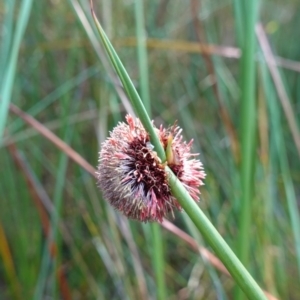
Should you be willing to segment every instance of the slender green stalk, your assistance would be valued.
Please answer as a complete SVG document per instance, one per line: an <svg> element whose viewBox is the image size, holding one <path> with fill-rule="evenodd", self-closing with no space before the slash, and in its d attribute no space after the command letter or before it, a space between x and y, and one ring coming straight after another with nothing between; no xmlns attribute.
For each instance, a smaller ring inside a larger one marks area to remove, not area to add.
<svg viewBox="0 0 300 300"><path fill-rule="evenodd" d="M165 152L156 133L148 114L128 74L116 53L108 38L105 33L97 19L97 18L92 7L92 14L99 33L102 41L108 54L115 69L118 74L120 79L135 110L145 128L148 132L152 143L156 152L163 162L166 160Z"/></svg>
<svg viewBox="0 0 300 300"><path fill-rule="evenodd" d="M240 236L241 238L239 243L240 247L239 254L242 261L246 263L248 259L247 260L249 245L249 235L251 210L250 205L250 201L253 189L252 185L253 177L253 164L255 140L256 119L255 110L255 63L254 59L255 49L255 37L254 26L256 18L254 16L251 23L252 27L253 28L247 27L247 41L244 48L243 46L242 69L242 100L241 107L242 111L241 115L242 131L241 133L242 137L242 159L241 172L242 190L243 194L242 199L242 212L240 220L241 230ZM254 1L250 1L251 6L254 6ZM254 11L256 7L251 7Z"/></svg>
<svg viewBox="0 0 300 300"><path fill-rule="evenodd" d="M11 41L13 36L14 11L15 4L15 0L6 0L4 6L5 13L2 22L2 27L0 47L0 83L2 83L3 83L4 73L6 69L7 62L11 45ZM0 90L1 88L1 84L0 85Z"/></svg>
<svg viewBox="0 0 300 300"><path fill-rule="evenodd" d="M220 258L238 284L250 299L266 299L265 295L254 280L229 247L218 232L188 193L182 184L169 168L166 165L166 170L169 176L169 183L173 194L178 200L198 229ZM150 136L152 142L156 148L158 154L162 161L165 161L165 152L156 134L149 117L125 69L108 39L97 19L92 8L92 13L100 34L101 39L117 72L132 103L145 128L151 133ZM160 156L161 152L164 156Z"/></svg>
<svg viewBox="0 0 300 300"><path fill-rule="evenodd" d="M148 61L146 43L145 27L144 20L144 8L143 1L135 0L135 8L136 30L137 43L138 61L140 80L140 90L144 104L149 116L151 116L151 107L149 87L148 65ZM162 300L166 299L166 289L164 272L165 268L164 252L163 247L163 241L162 237L161 228L158 224L152 223L151 225L153 242L152 245L152 260L154 265L156 284L156 291L157 299Z"/></svg>
<svg viewBox="0 0 300 300"><path fill-rule="evenodd" d="M266 299L265 295L257 284L224 240L199 207L191 197L182 184L174 174L169 167L166 167L169 177L169 183L173 194L188 215L189 216L205 239L221 260L240 287L249 298L250 299Z"/></svg>
<svg viewBox="0 0 300 300"><path fill-rule="evenodd" d="M235 23L236 33L237 42L238 46L239 46L243 45L244 41L244 30L243 15L244 11L243 8L244 4L242 1L238 0L234 0L233 2L234 8Z"/></svg>
<svg viewBox="0 0 300 300"><path fill-rule="evenodd" d="M32 0L23 0L21 5L14 37L10 55L7 67L2 85L0 86L1 90L0 113L0 142L1 142L6 122L9 105L11 98L16 68L18 56L19 51L22 38L28 21L30 12L31 10Z"/></svg>
<svg viewBox="0 0 300 300"><path fill-rule="evenodd" d="M156 281L156 289L157 299L162 300L166 299L166 288L164 272L165 268L164 252L163 245L163 241L162 237L161 228L158 223L153 223L152 225L151 223L153 238L153 251L152 253L154 265Z"/></svg>
<svg viewBox="0 0 300 300"><path fill-rule="evenodd" d="M135 10L136 26L137 48L139 65L140 81L140 85L141 97L145 106L147 112L151 117L151 107L149 87L148 68L148 60L146 43L146 39L144 19L144 6L143 1L135 0Z"/></svg>
<svg viewBox="0 0 300 300"><path fill-rule="evenodd" d="M37 300L42 299L43 294L46 283L49 267L50 269L51 258L49 253L52 240L52 238L50 237L51 233L48 237L44 246L41 263L40 270L35 289L33 297L33 300Z"/></svg>
<svg viewBox="0 0 300 300"><path fill-rule="evenodd" d="M244 27L244 37L242 48L242 58L241 71L242 77L241 88L242 92L241 111L241 127L242 125L241 138L242 159L241 168L241 184L242 192L240 221L239 219L240 229L238 243L238 255L242 263L247 267L249 264L249 259L251 220L251 200L253 192L254 160L256 123L255 98L255 25L257 17L257 0L245 2L244 5L244 18L245 22ZM237 289L236 299L241 299L241 293Z"/></svg>

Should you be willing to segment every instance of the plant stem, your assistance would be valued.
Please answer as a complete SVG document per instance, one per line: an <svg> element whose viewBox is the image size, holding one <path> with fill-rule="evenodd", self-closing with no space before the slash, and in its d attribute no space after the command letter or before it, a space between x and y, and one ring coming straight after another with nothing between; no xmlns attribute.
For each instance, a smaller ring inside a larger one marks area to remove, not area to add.
<svg viewBox="0 0 300 300"><path fill-rule="evenodd" d="M0 143L4 132L8 111L9 105L11 98L17 63L19 51L23 35L25 31L31 10L32 0L23 0L21 6L19 10L18 20L15 31L13 42L9 56L7 59L8 60L7 67L5 70L5 74L2 85L0 83L1 102L0 100Z"/></svg>
<svg viewBox="0 0 300 300"><path fill-rule="evenodd" d="M92 2L91 0L91 9L93 17L102 41L108 54L115 69L118 74L120 79L136 113L150 136L150 138L156 152L163 162L165 162L166 158L165 152L161 143L153 126L148 114L128 74L115 51L109 40L97 19L93 9Z"/></svg>
<svg viewBox="0 0 300 300"><path fill-rule="evenodd" d="M241 127L242 125L241 140L242 157L241 168L241 186L242 194L240 212L239 227L240 229L238 241L238 255L242 263L248 268L249 262L249 254L251 234L251 215L252 211L251 206L251 202L253 191L254 161L256 123L255 98L255 47L256 43L255 38L255 25L257 17L257 1L253 0L245 3L243 12L245 21L244 30L244 38L242 46L242 58L241 71L242 77L241 88L242 92L241 105ZM242 297L241 293L238 289L236 292L236 299L241 299Z"/></svg>
<svg viewBox="0 0 300 300"><path fill-rule="evenodd" d="M136 30L137 43L138 61L140 80L140 90L144 104L149 116L151 117L151 107L149 87L148 65L148 61L146 43L145 29L144 18L144 8L143 1L135 0L135 8ZM150 224L152 231L152 259L155 273L156 289L156 298L160 300L166 299L166 289L164 272L165 270L165 264L164 257L163 242L161 230L160 226L156 223Z"/></svg>
<svg viewBox="0 0 300 300"><path fill-rule="evenodd" d="M136 26L137 48L139 65L140 83L141 98L142 98L147 112L151 117L151 105L149 87L148 64L148 58L147 53L146 40L144 16L144 6L143 1L135 0L135 10Z"/></svg>
<svg viewBox="0 0 300 300"><path fill-rule="evenodd" d="M195 202L191 197L182 184L174 174L169 167L166 167L169 177L169 182L172 193L178 201L208 243L222 261L232 276L236 281L240 287L250 299L266 299L265 295L257 284L221 236Z"/></svg>
<svg viewBox="0 0 300 300"><path fill-rule="evenodd" d="M163 241L162 237L161 228L158 223L155 223L151 224L153 236L153 254L152 252L153 258L154 266L156 281L156 293L157 299L162 300L166 299L166 288L164 272L165 267L164 258Z"/></svg>

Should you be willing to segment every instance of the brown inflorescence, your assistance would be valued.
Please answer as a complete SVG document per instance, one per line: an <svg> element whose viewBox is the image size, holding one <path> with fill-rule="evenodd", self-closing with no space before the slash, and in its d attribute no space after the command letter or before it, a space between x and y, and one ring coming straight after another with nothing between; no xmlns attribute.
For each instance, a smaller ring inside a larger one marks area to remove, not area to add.
<svg viewBox="0 0 300 300"><path fill-rule="evenodd" d="M111 204L115 208L130 218L146 222L149 221L157 221L162 222L163 218L175 208L180 210L181 206L171 193L165 168L166 164L170 167L175 174L185 187L195 201L199 201L199 186L203 184L202 180L205 176L200 160L190 158L199 154L190 154L192 141L188 143L182 142L181 129L175 125L167 129L161 127L156 129L161 142L166 152L167 158L167 162L162 162L151 145L149 135L144 128L139 119L135 119L131 116L127 114L126 119L128 124L124 123L119 123L111 133L109 138L102 145L97 174L98 184L103 192L104 196Z"/></svg>

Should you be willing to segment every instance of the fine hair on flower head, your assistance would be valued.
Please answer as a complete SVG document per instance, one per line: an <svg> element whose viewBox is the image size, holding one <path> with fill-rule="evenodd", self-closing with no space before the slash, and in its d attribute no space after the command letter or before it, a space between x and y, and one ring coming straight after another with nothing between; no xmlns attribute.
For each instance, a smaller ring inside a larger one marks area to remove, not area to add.
<svg viewBox="0 0 300 300"><path fill-rule="evenodd" d="M121 122L115 127L108 138L103 142L100 153L98 169L97 174L98 184L102 191L105 199L109 201L112 206L129 218L145 222L150 221L157 221L162 222L163 218L169 213L173 213L174 209L182 210L176 198L172 196L165 167L167 164L187 190L194 200L198 202L200 193L199 188L203 183L205 176L201 162L194 157L199 155L190 153L193 140L188 143L182 141L182 129L175 124L167 129L162 127L156 129L158 135L161 143L166 152L167 162L162 162L155 152L151 143L149 135L138 118L134 119L131 115L127 115L126 118L127 123Z"/></svg>

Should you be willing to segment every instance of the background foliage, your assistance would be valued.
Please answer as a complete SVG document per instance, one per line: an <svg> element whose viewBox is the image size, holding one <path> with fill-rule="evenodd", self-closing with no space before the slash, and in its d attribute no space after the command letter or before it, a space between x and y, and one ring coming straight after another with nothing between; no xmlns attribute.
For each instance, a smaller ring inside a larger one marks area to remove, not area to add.
<svg viewBox="0 0 300 300"><path fill-rule="evenodd" d="M154 255L161 252L153 238L153 227L124 219L103 200L92 175L68 158L69 150L62 151L8 109L11 102L43 124L75 150L93 166L97 165L99 146L112 128L125 116L130 107L96 37L87 0L57 1L7 1L0 6L1 33L0 54L0 122L4 130L0 151L0 299L154 299L158 296L154 268ZM255 150L250 161L253 168L249 212L251 225L241 237L241 212L243 208L241 181L242 141L245 132L242 123L248 112L242 111L244 66L239 59L246 38L242 26L247 11L239 1L144 1L144 8L136 9L137 1L94 1L95 9L107 33L137 88L141 91L142 79L148 76L151 114L157 126L173 124L176 119L183 129L186 140L194 139L194 151L199 152L207 174L199 204L234 251L238 253L241 243L246 242L249 256L245 263L253 276L264 289L281 299L298 299L300 272L299 179L299 141L298 124L300 105L300 64L298 36L300 5L297 1L261 1L257 22L262 24L257 31L255 42L255 111L251 117L255 125ZM163 254L164 262L161 266L165 280L165 291L167 299L232 299L234 283L228 276L217 270L181 238L162 228ZM173 223L188 233L201 245L205 243L183 213L177 213ZM146 34L147 58L146 68L140 68L141 58L137 51L138 40ZM144 15L145 31L136 30L137 18Z"/></svg>

